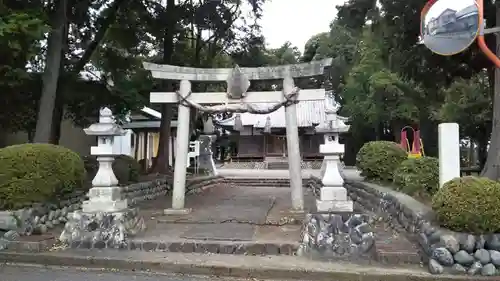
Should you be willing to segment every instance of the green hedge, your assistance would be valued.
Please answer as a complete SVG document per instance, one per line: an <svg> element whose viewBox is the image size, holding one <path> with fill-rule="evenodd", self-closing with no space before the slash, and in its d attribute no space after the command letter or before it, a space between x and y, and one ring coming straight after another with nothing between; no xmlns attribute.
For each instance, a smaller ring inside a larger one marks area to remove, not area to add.
<svg viewBox="0 0 500 281"><path fill-rule="evenodd" d="M477 234L486 233L500 233L500 183L486 178L468 176L454 179L444 184L436 193L433 198L432 205L438 221L443 227L459 232L468 232Z"/></svg>
<svg viewBox="0 0 500 281"><path fill-rule="evenodd" d="M17 209L25 207L37 202L57 202L61 197L76 190L84 190L85 173L84 164L79 155L68 149L63 147L49 144L21 144L7 147L0 149L0 209Z"/></svg>
<svg viewBox="0 0 500 281"><path fill-rule="evenodd" d="M375 179L385 181L392 181L394 172L398 167L407 157L407 153L395 142L383 141L374 141L365 143L356 156L356 166L361 171L361 175L369 179Z"/></svg>
<svg viewBox="0 0 500 281"><path fill-rule="evenodd" d="M115 159L112 165L114 173L119 182L120 185L125 185L138 182L140 174L141 168L138 162L133 158L129 156L125 155L118 155ZM91 179L94 177L97 172L98 168L98 163L95 156L84 156L85 167Z"/></svg>
<svg viewBox="0 0 500 281"><path fill-rule="evenodd" d="M410 195L416 195L428 197L434 195L439 186L439 166L438 159L433 157L422 157L420 158L410 158L403 161L394 173L393 178L396 187L403 192Z"/></svg>

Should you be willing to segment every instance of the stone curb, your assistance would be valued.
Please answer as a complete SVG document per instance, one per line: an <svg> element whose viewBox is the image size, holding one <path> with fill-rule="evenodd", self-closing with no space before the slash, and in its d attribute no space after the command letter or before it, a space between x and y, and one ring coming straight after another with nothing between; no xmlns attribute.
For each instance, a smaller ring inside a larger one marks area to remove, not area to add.
<svg viewBox="0 0 500 281"><path fill-rule="evenodd" d="M241 278L311 280L320 281L324 280L361 281L409 281L478 280L478 277L443 275L437 276L426 273L418 269L406 269L384 268L369 266L358 266L350 264L330 263L322 263L300 260L296 264L289 260L273 262L267 257L244 257L251 260L247 263L242 260L231 257L221 260L211 255L201 255L187 254L168 256L162 258L156 257L146 258L140 255L133 257L118 257L75 255L70 252L54 252L30 254L7 252L0 252L0 262L13 264L38 264L50 266L61 266L116 269L142 271L146 270L167 273L236 277ZM482 277L480 280L498 280L498 277Z"/></svg>

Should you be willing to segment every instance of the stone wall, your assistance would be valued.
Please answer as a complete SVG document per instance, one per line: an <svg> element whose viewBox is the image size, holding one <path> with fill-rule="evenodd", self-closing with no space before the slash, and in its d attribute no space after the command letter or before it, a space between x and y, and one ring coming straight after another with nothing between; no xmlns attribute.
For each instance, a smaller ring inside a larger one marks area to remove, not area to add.
<svg viewBox="0 0 500 281"><path fill-rule="evenodd" d="M188 179L186 183L186 194L196 194L202 192L202 191L215 186L219 184L224 182L224 178L220 176L205 176L203 177L199 177Z"/></svg>
<svg viewBox="0 0 500 281"><path fill-rule="evenodd" d="M128 201L129 206L134 206L143 201L156 199L158 197L166 195L169 190L170 190L172 186L167 183L167 179L156 179L154 180L136 183L123 187L122 190L123 195Z"/></svg>
<svg viewBox="0 0 500 281"><path fill-rule="evenodd" d="M371 226L373 222L368 215L363 214L343 213L330 213L328 214L308 214L304 224L301 241L297 254L301 256L307 256L314 259L339 260L348 260L356 258L356 260L363 259L369 260L373 253L375 236Z"/></svg>
<svg viewBox="0 0 500 281"><path fill-rule="evenodd" d="M45 203L47 204L37 203L33 204L30 208L25 208L13 211L0 211L0 229L5 231L10 230L14 231L19 235L23 235L28 236L34 234L42 234L60 224L64 224L66 221L66 217L69 212L79 209L81 207L81 203L85 197L83 190L70 194L57 203Z"/></svg>
<svg viewBox="0 0 500 281"><path fill-rule="evenodd" d="M8 245L10 241L15 241L20 235L24 236L44 234L51 229L59 225L63 226L68 220L68 215L75 211L80 210L82 202L87 199L86 193L80 191L69 195L56 204L44 204L40 203L34 204L31 208L27 208L14 211L0 211L0 250L5 249ZM171 190L171 179L167 178L161 178L133 184L122 187L123 196L128 200L129 206L133 207L144 201L151 200L164 196ZM186 185L186 194L194 194L220 183L223 179L218 176L188 178Z"/></svg>
<svg viewBox="0 0 500 281"><path fill-rule="evenodd" d="M435 221L432 209L411 197L407 195L379 185L364 182L346 181L346 187L351 198L365 208L378 214L393 224L401 227L409 234L408 236L421 246L423 251L428 256L428 268L431 273L436 274L448 273L453 274L462 274L490 276L500 274L500 234L480 235L474 235L466 233L458 233L439 227Z"/></svg>

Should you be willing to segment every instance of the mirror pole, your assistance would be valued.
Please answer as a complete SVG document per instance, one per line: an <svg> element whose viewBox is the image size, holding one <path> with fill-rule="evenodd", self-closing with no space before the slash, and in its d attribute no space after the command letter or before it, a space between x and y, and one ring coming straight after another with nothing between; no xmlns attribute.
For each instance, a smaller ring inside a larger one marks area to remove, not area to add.
<svg viewBox="0 0 500 281"><path fill-rule="evenodd" d="M497 68L500 68L500 60L495 53L494 53L490 50L486 44L484 37L484 7L483 0L477 0L477 4L479 9L479 23L480 33L477 39L478 40L478 44L481 50L487 57L490 60L494 63Z"/></svg>

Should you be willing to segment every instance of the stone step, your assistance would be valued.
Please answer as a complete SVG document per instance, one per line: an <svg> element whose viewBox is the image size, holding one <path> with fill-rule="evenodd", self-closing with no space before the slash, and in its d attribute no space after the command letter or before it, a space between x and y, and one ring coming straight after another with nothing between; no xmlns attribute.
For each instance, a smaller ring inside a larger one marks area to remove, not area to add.
<svg viewBox="0 0 500 281"><path fill-rule="evenodd" d="M248 178L224 178L223 182L240 186L265 186L270 187L268 186L275 187L290 187L290 180L288 179L270 179ZM303 179L303 183L304 187L308 184L308 180L307 179Z"/></svg>
<svg viewBox="0 0 500 281"><path fill-rule="evenodd" d="M295 255L300 243L281 243L274 241L253 242L249 241L221 241L197 240L167 241L136 239L130 239L126 247L121 248L120 250L127 250L151 252L193 253L227 254L240 255L286 255L290 256ZM84 243L72 248L83 249L97 249L90 243Z"/></svg>
<svg viewBox="0 0 500 281"><path fill-rule="evenodd" d="M417 265L422 264L423 260L423 254L416 250L417 249L409 250L408 245L404 245L396 243L389 245L385 243L380 241L375 241L375 260L383 264L394 265L400 265L413 264Z"/></svg>
<svg viewBox="0 0 500 281"><path fill-rule="evenodd" d="M405 234L386 227L383 230L381 225L378 225L374 228L377 232L377 238L374 244L375 251L374 256L377 261L383 264L394 265L417 264L421 264L423 261L422 257L424 256L416 245L412 243L404 236Z"/></svg>
<svg viewBox="0 0 500 281"><path fill-rule="evenodd" d="M268 162L267 165L267 169L270 170L288 170L289 168L289 163L287 162Z"/></svg>

